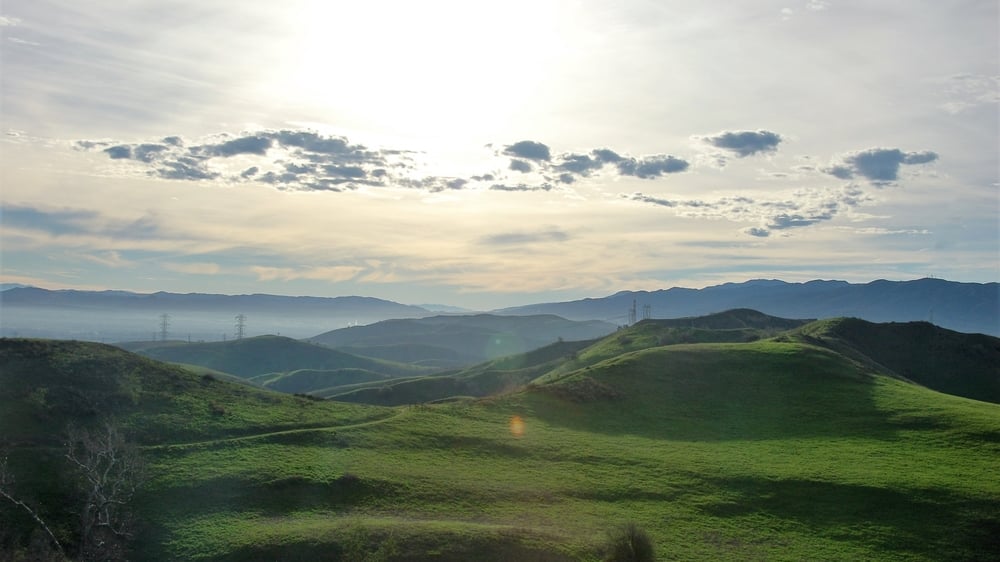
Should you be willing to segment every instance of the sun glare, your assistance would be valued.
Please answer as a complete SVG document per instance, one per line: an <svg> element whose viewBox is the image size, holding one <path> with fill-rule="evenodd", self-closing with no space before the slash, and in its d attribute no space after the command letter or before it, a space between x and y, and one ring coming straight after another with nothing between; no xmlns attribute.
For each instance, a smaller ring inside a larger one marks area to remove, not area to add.
<svg viewBox="0 0 1000 562"><path fill-rule="evenodd" d="M490 5L449 0L434 0L419 3L388 0L349 3L304 0L289 16L286 41L281 42L283 68L266 78L269 95L286 101L293 99L328 121L411 136L460 137L479 130L483 136L502 127L530 101L534 104L543 95L543 82L564 49L563 29L554 6L519 0Z"/></svg>

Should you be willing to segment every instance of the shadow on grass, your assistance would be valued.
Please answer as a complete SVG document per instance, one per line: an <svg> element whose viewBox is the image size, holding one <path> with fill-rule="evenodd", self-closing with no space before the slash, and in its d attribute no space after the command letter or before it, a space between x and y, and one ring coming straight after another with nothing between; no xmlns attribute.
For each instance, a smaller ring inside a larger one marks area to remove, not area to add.
<svg viewBox="0 0 1000 562"><path fill-rule="evenodd" d="M900 555L915 555L938 560L995 560L1000 558L1000 508L997 502L970 498L935 490L902 490L796 479L774 480L755 478L710 479L716 485L735 494L735 499L706 506L703 511L712 516L723 518L763 515L788 520L807 527L809 531L831 539L872 544L876 549Z"/></svg>

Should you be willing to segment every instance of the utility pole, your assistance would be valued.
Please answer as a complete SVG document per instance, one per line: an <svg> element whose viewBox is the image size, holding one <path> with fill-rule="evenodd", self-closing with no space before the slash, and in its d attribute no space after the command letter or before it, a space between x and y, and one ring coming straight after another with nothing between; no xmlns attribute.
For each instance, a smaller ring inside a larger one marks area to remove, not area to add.
<svg viewBox="0 0 1000 562"><path fill-rule="evenodd" d="M170 315L165 313L160 315L160 337L161 341L167 341L169 335L170 319Z"/></svg>
<svg viewBox="0 0 1000 562"><path fill-rule="evenodd" d="M246 317L242 312L235 317L236 323L236 339L240 339L244 338Z"/></svg>

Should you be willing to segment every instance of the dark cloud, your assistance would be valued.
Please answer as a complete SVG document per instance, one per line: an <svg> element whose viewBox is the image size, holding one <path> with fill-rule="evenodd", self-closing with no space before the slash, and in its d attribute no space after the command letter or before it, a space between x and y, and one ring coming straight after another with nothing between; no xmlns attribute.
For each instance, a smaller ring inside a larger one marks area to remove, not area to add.
<svg viewBox="0 0 1000 562"><path fill-rule="evenodd" d="M898 180L901 165L913 165L930 163L938 159L938 155L930 151L905 153L897 148L873 148L850 154L843 158L843 163L834 165L823 171L841 179L849 179L859 175L877 185L890 184Z"/></svg>
<svg viewBox="0 0 1000 562"><path fill-rule="evenodd" d="M745 233L751 236L758 237L770 237L770 231L764 228L755 227L751 227L744 230Z"/></svg>
<svg viewBox="0 0 1000 562"><path fill-rule="evenodd" d="M705 137L701 139L715 147L736 153L738 157L744 157L756 154L776 151L778 144L782 141L782 137L776 133L764 130L755 131L728 131L712 136Z"/></svg>
<svg viewBox="0 0 1000 562"><path fill-rule="evenodd" d="M328 165L323 167L323 171L330 176L342 178L362 178L366 177L367 173L363 168L356 166L348 166Z"/></svg>
<svg viewBox="0 0 1000 562"><path fill-rule="evenodd" d="M448 180L445 184L448 189L453 190L459 190L466 186L469 181L461 178L453 178L455 179Z"/></svg>
<svg viewBox="0 0 1000 562"><path fill-rule="evenodd" d="M563 173L558 176L557 180L561 183L569 184L573 183L577 180L574 175L570 173Z"/></svg>
<svg viewBox="0 0 1000 562"><path fill-rule="evenodd" d="M166 179L179 180L210 180L220 178L221 174L207 170L204 166L204 161L196 158L188 157L182 157L175 160L166 160L159 163L160 167L153 170L153 174Z"/></svg>
<svg viewBox="0 0 1000 562"><path fill-rule="evenodd" d="M636 193L626 197L633 200L671 208L675 207L679 204L675 201L643 195L642 193Z"/></svg>
<svg viewBox="0 0 1000 562"><path fill-rule="evenodd" d="M616 163L622 160L624 158L610 149L596 149L591 152L597 159L603 163Z"/></svg>
<svg viewBox="0 0 1000 562"><path fill-rule="evenodd" d="M264 155L271 147L273 142L271 138L264 136L247 136L228 141L215 145L207 145L203 147L208 153L216 156L229 157L241 154L247 154Z"/></svg>
<svg viewBox="0 0 1000 562"><path fill-rule="evenodd" d="M546 145L538 142L528 140L524 140L504 147L503 154L520 158L543 161L549 161L551 158L550 148Z"/></svg>
<svg viewBox="0 0 1000 562"><path fill-rule="evenodd" d="M87 151L107 146L111 143L104 141L80 140L74 143L73 148L76 150Z"/></svg>
<svg viewBox="0 0 1000 562"><path fill-rule="evenodd" d="M148 163L158 158L159 155L168 149L168 147L164 145L154 144L139 144L132 149L132 157L137 160Z"/></svg>
<svg viewBox="0 0 1000 562"><path fill-rule="evenodd" d="M497 178L492 174L487 173L487 174L471 176L470 180L471 179L475 181L493 181Z"/></svg>
<svg viewBox="0 0 1000 562"><path fill-rule="evenodd" d="M770 223L767 225L769 229L777 230L809 226L816 223L832 219L835 213L832 211L828 211L807 215L782 213L772 217Z"/></svg>
<svg viewBox="0 0 1000 562"><path fill-rule="evenodd" d="M176 146L178 147L183 146L183 141L181 137L177 136L169 136L162 139L162 143L172 146Z"/></svg>
<svg viewBox="0 0 1000 562"><path fill-rule="evenodd" d="M638 177L644 179L650 179L659 177L665 174L677 173L685 171L690 166L689 162L672 156L657 155L640 159L630 158L622 159L616 163L620 174L625 175Z"/></svg>
<svg viewBox="0 0 1000 562"><path fill-rule="evenodd" d="M491 235L481 238L479 242L483 245L496 246L523 245L528 244L550 242L564 242L571 237L565 232L560 230L552 229L550 230L535 232L516 232L502 233Z"/></svg>
<svg viewBox="0 0 1000 562"><path fill-rule="evenodd" d="M512 159L509 165L509 169L517 172L526 173L532 171L533 167L530 163L524 160Z"/></svg>
<svg viewBox="0 0 1000 562"><path fill-rule="evenodd" d="M240 175L241 178L247 179L252 177L256 175L259 171L258 167L254 166L246 169Z"/></svg>
<svg viewBox="0 0 1000 562"><path fill-rule="evenodd" d="M111 159L131 159L132 155L132 152L130 147L126 145L117 145L104 149L104 152L108 154Z"/></svg>
<svg viewBox="0 0 1000 562"><path fill-rule="evenodd" d="M604 163L601 159L594 159L587 155L575 154L562 155L562 162L555 166L556 170L567 172L584 176L590 175L590 173L603 167Z"/></svg>

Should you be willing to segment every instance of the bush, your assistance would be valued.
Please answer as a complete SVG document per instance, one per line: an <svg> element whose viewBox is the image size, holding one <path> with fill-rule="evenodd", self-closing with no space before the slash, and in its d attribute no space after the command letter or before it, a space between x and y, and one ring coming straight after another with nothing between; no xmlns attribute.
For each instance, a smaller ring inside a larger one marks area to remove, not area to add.
<svg viewBox="0 0 1000 562"><path fill-rule="evenodd" d="M655 560L655 554L652 541L648 534L634 522L630 522L610 532L608 536L606 562L650 562Z"/></svg>

